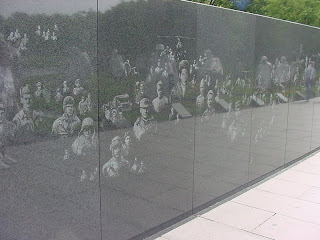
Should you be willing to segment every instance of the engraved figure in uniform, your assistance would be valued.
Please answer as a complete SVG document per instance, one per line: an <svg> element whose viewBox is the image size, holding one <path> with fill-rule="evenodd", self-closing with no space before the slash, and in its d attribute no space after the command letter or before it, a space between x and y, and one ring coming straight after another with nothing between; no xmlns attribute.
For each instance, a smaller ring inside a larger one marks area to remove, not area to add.
<svg viewBox="0 0 320 240"><path fill-rule="evenodd" d="M159 81L157 84L157 98L153 99L152 103L155 111L157 113L161 112L168 104L168 98L165 96L163 96L163 85L162 81Z"/></svg>
<svg viewBox="0 0 320 240"><path fill-rule="evenodd" d="M82 96L81 101L80 101L78 106L79 114L81 115L85 115L88 111L87 104L84 98L84 96Z"/></svg>
<svg viewBox="0 0 320 240"><path fill-rule="evenodd" d="M36 92L35 90L34 94L36 98L40 98L41 97L43 93L42 84L43 83L39 82L36 84Z"/></svg>
<svg viewBox="0 0 320 240"><path fill-rule="evenodd" d="M138 140L142 140L140 139L147 133L156 132L157 130L156 122L151 114L152 106L147 98L143 98L140 102L140 109L141 117L138 118L134 124L133 129L135 135Z"/></svg>
<svg viewBox="0 0 320 240"><path fill-rule="evenodd" d="M206 98L205 97L206 83L204 79L202 79L200 83L200 94L197 98L196 101L196 107L200 110L204 108L205 108L205 102Z"/></svg>
<svg viewBox="0 0 320 240"><path fill-rule="evenodd" d="M9 41L14 42L14 33L12 32L10 32L10 34L7 39Z"/></svg>
<svg viewBox="0 0 320 240"><path fill-rule="evenodd" d="M185 98L186 93L188 89L189 68L189 62L186 60L182 60L179 64L179 80L173 88L172 90L172 94L174 98L182 99Z"/></svg>
<svg viewBox="0 0 320 240"><path fill-rule="evenodd" d="M64 112L62 116L54 121L52 128L52 134L55 135L62 136L66 136L74 134L75 130L79 128L81 123L80 119L75 115L74 108L74 100L71 96L67 96L63 101L63 108Z"/></svg>
<svg viewBox="0 0 320 240"><path fill-rule="evenodd" d="M17 127L17 131L21 133L24 132L25 134L29 133L34 132L34 126L35 128L34 122L35 120L33 112L31 110L31 94L28 86L26 86L21 89L20 94L20 98L22 106L22 109L17 113L13 119L13 121Z"/></svg>
<svg viewBox="0 0 320 240"><path fill-rule="evenodd" d="M207 108L203 114L202 117L201 121L208 120L215 114L214 103L214 92L211 90L210 89L207 95Z"/></svg>
<svg viewBox="0 0 320 240"><path fill-rule="evenodd" d="M92 109L92 104L91 95L89 92L87 96L85 103L86 101L86 104L88 112L90 112Z"/></svg>
<svg viewBox="0 0 320 240"><path fill-rule="evenodd" d="M80 79L76 79L75 82L75 88L73 90L73 95L76 96L80 95L84 92L84 88L82 87L80 83Z"/></svg>
<svg viewBox="0 0 320 240"><path fill-rule="evenodd" d="M37 27L37 30L35 32L36 35L41 36L41 28L39 24Z"/></svg>
<svg viewBox="0 0 320 240"><path fill-rule="evenodd" d="M24 36L21 41L18 49L22 51L27 50L27 47L26 47L28 40L27 35L25 32Z"/></svg>
<svg viewBox="0 0 320 240"><path fill-rule="evenodd" d="M53 32L51 38L54 42L55 41L57 40L57 35L56 37L55 32Z"/></svg>
<svg viewBox="0 0 320 240"><path fill-rule="evenodd" d="M70 89L67 84L67 81L64 81L63 84L62 92L64 96L65 96L71 93L70 90Z"/></svg>
<svg viewBox="0 0 320 240"><path fill-rule="evenodd" d="M120 137L116 135L112 140L110 147L110 151L112 152L112 157L107 163L103 165L102 170L103 175L110 178L113 178L121 176L123 174L128 174L130 171L130 165L128 161L122 156L122 142Z"/></svg>
<svg viewBox="0 0 320 240"><path fill-rule="evenodd" d="M55 22L54 27L54 31L57 31L58 33L59 29L58 26Z"/></svg>
<svg viewBox="0 0 320 240"><path fill-rule="evenodd" d="M131 167L130 172L137 175L144 173L144 172L146 169L146 168L143 161L138 161L138 158L137 158L134 150L135 146L133 145L130 132L126 132L124 135L124 142L122 146L122 156L129 161Z"/></svg>
<svg viewBox="0 0 320 240"><path fill-rule="evenodd" d="M45 102L49 103L50 101L50 92L46 89L45 88L41 82L38 82L36 85L36 91L34 93L35 98L39 99L42 98L44 98L42 99L46 101Z"/></svg>
<svg viewBox="0 0 320 240"><path fill-rule="evenodd" d="M61 102L63 99L63 95L61 94L61 90L59 87L56 91L56 93L55 98L56 102Z"/></svg>
<svg viewBox="0 0 320 240"><path fill-rule="evenodd" d="M139 103L145 96L145 85L144 81L141 81L140 84L138 82L139 86L138 84L139 88L136 90L136 94L135 99L136 104L140 104Z"/></svg>
<svg viewBox="0 0 320 240"><path fill-rule="evenodd" d="M14 41L16 41L21 38L21 36L18 29L16 29L14 36Z"/></svg>
<svg viewBox="0 0 320 240"><path fill-rule="evenodd" d="M5 107L1 102L0 105L0 169L6 169L10 167L10 166L6 164L15 163L16 163L16 160L15 160L6 154L6 147L11 139L15 136L16 126L11 122L6 120L5 117Z"/></svg>
<svg viewBox="0 0 320 240"><path fill-rule="evenodd" d="M98 144L98 141L94 126L94 122L92 118L85 118L82 122L82 126L79 135L72 145L72 149L75 154L81 156L92 155L96 152Z"/></svg>

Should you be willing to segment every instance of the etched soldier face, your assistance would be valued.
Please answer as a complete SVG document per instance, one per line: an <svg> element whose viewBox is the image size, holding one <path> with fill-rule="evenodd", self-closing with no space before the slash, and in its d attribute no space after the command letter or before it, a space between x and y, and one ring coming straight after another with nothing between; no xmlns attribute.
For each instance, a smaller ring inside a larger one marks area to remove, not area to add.
<svg viewBox="0 0 320 240"><path fill-rule="evenodd" d="M23 106L23 108L25 111L29 111L30 110L31 100L31 96L28 94L24 94L21 98L21 102Z"/></svg>
<svg viewBox="0 0 320 240"><path fill-rule="evenodd" d="M158 86L157 89L157 94L160 99L162 97L162 93L163 93L162 87Z"/></svg>
<svg viewBox="0 0 320 240"><path fill-rule="evenodd" d="M130 145L131 143L131 137L130 136L126 136L125 141L125 142L126 145Z"/></svg>
<svg viewBox="0 0 320 240"><path fill-rule="evenodd" d="M4 120L4 114L5 116L4 110L0 109L0 122L1 124Z"/></svg>
<svg viewBox="0 0 320 240"><path fill-rule="evenodd" d="M143 119L148 119L150 116L150 108L146 107L148 108L140 108L140 112Z"/></svg>
<svg viewBox="0 0 320 240"><path fill-rule="evenodd" d="M74 111L74 106L72 105L67 105L65 108L65 112L69 118L70 117L73 115Z"/></svg>
<svg viewBox="0 0 320 240"><path fill-rule="evenodd" d="M212 108L213 107L214 99L213 95L211 94L208 96L207 103L208 108Z"/></svg>
<svg viewBox="0 0 320 240"><path fill-rule="evenodd" d="M184 69L181 70L180 76L179 76L182 82L185 83L187 82L188 76L188 70L184 68Z"/></svg>
<svg viewBox="0 0 320 240"><path fill-rule="evenodd" d="M205 87L201 86L200 89L200 93L203 97L205 93Z"/></svg>
<svg viewBox="0 0 320 240"><path fill-rule="evenodd" d="M114 145L113 152L113 156L117 158L120 157L121 151L121 145L119 144L115 146Z"/></svg>
<svg viewBox="0 0 320 240"><path fill-rule="evenodd" d="M90 128L86 128L83 130L83 134L86 139L89 139L92 135L92 129Z"/></svg>

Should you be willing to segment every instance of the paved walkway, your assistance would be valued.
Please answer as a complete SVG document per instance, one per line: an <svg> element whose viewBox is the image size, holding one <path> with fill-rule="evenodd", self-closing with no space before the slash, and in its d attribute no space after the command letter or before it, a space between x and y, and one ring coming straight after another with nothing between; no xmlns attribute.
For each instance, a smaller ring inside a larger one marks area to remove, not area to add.
<svg viewBox="0 0 320 240"><path fill-rule="evenodd" d="M320 153L317 153L267 180L225 203L210 209L206 212L181 225L157 238L157 240L207 240L211 239L218 240L262 240L266 239L287 240L320 240Z"/></svg>

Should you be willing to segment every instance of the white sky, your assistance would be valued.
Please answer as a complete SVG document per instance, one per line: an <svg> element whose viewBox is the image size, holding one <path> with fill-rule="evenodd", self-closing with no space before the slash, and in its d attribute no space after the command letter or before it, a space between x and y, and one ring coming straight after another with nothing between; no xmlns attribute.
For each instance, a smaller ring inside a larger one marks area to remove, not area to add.
<svg viewBox="0 0 320 240"><path fill-rule="evenodd" d="M97 0L0 0L0 15L5 17L9 17L13 13L17 11L24 12L29 14L44 13L50 15L56 13L71 14L75 13L79 11L92 9L95 10L97 9ZM121 0L99 0L99 11L103 12L111 7L116 5L116 4L121 2Z"/></svg>

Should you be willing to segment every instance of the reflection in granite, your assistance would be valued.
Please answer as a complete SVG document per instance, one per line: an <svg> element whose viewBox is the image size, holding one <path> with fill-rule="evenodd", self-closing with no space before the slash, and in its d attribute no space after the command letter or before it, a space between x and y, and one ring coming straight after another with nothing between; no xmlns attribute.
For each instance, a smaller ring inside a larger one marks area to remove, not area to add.
<svg viewBox="0 0 320 240"><path fill-rule="evenodd" d="M188 2L156 0L140 1L87 1L73 7L48 1L40 14L39 9L20 8L19 0L15 0L6 8L0 8L0 77L0 239L141 239L179 217L188 215L251 181L270 172L318 147L320 140L317 120L320 107L318 96L320 85L318 81L319 59L319 30L302 26Z"/></svg>

